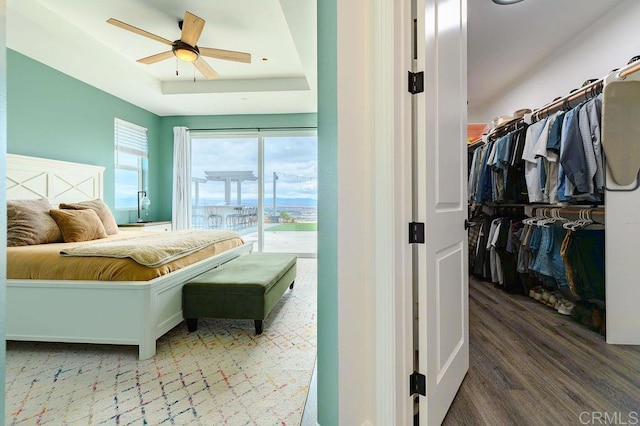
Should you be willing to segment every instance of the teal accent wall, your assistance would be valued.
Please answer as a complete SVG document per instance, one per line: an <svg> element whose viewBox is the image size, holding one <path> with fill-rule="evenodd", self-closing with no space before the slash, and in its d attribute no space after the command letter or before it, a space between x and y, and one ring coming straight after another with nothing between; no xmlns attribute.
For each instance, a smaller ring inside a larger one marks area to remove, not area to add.
<svg viewBox="0 0 640 426"><path fill-rule="evenodd" d="M17 154L105 166L104 185L104 199L114 213L118 222L128 222L137 217L137 212L114 211L114 116L147 128L149 144L149 162L152 169L154 163L158 161L160 117L12 50L7 49L7 152ZM156 180L149 179L149 198L153 201L160 190ZM158 218L158 212L151 205L152 220Z"/></svg>
<svg viewBox="0 0 640 426"><path fill-rule="evenodd" d="M6 114L7 110L6 85L6 2L5 0L0 0L0 160L1 164L6 164ZM6 261L0 261L0 268L0 375L0 424L5 418L5 377L6 347L5 343L6 329L5 315L4 315L6 303ZM0 259L6 259L6 185L0 185L0 234ZM6 167L0 167L0 182L6 182Z"/></svg>
<svg viewBox="0 0 640 426"><path fill-rule="evenodd" d="M6 151L0 144L0 152L4 152L105 166L104 199L113 211L114 193L113 117L118 117L149 129L149 196L152 201L151 211L153 220L169 220L171 216L171 197L174 126L185 126L189 128L215 128L318 127L319 185L318 208L318 421L322 426L338 425L338 344L337 281L337 72L336 45L337 9L336 0L318 1L319 103L318 114L236 115L216 116L180 116L160 117L7 48L7 86L0 85L0 110L2 106L1 87L7 87L7 142ZM136 213L114 212L118 222L126 222L135 218ZM4 367L4 346L0 354L0 367ZM4 381L3 369L0 375L0 389ZM0 325L0 341L4 340L4 332ZM5 296L0 292L0 307ZM0 133L3 121L0 117Z"/></svg>
<svg viewBox="0 0 640 426"><path fill-rule="evenodd" d="M276 114L254 115L229 115L207 116L172 116L162 117L160 132L160 145L157 150L160 161L154 168L157 174L152 174L152 178L163 188L169 189L161 191L158 201L160 205L160 214L170 220L171 214L172 193L173 143L173 127L186 127L190 129L220 129L224 128L239 129L248 129L278 127L317 127L317 116L314 112L305 114Z"/></svg>
<svg viewBox="0 0 640 426"><path fill-rule="evenodd" d="M338 119L337 96L337 0L323 0L317 2L318 32L318 148L319 152L318 217L318 375L318 423L324 426L338 425L339 399L338 374L339 349L338 340L338 276L337 272L338 224L337 216L338 210L338 138L337 131Z"/></svg>

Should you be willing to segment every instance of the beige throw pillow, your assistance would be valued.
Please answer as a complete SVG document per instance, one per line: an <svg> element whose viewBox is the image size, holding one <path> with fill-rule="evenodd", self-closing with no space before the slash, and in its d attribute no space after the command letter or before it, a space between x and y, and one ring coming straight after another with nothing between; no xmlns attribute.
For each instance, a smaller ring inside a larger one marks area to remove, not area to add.
<svg viewBox="0 0 640 426"><path fill-rule="evenodd" d="M91 209L75 210L59 210L53 209L49 212L59 227L65 242L77 242L88 241L108 237L101 220L95 211Z"/></svg>
<svg viewBox="0 0 640 426"><path fill-rule="evenodd" d="M59 208L62 209L71 209L75 210L90 209L95 211L102 222L105 229L106 233L110 235L117 234L119 230L117 223L112 213L107 205L100 199L94 199L94 200L75 203L60 203Z"/></svg>
<svg viewBox="0 0 640 426"><path fill-rule="evenodd" d="M61 232L56 223L49 213L51 206L47 199L40 199L36 200L7 200L7 246L10 247L49 243L62 242Z"/></svg>

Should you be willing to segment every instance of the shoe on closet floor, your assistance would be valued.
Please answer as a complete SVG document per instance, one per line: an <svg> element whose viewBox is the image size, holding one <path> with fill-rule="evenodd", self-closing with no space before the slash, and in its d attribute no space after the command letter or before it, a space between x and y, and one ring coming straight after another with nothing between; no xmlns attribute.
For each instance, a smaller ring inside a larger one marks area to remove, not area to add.
<svg viewBox="0 0 640 426"><path fill-rule="evenodd" d="M551 294L549 290L545 289L544 289L542 293L541 299L539 301L544 304L546 305L548 302L550 294Z"/></svg>
<svg viewBox="0 0 640 426"><path fill-rule="evenodd" d="M550 304L549 306L553 307L557 312L559 308L561 301L569 301L559 292L555 292L551 294L554 297L550 297L550 300L554 299L553 300L553 305Z"/></svg>
<svg viewBox="0 0 640 426"><path fill-rule="evenodd" d="M572 313L575 309L575 305L571 302L565 299L561 299L559 302L558 309L558 313L559 313L563 315L569 315L573 316Z"/></svg>
<svg viewBox="0 0 640 426"><path fill-rule="evenodd" d="M535 296L535 292L539 289L541 289L541 287L539 286L535 286L530 288L528 293L530 298L534 298Z"/></svg>
<svg viewBox="0 0 640 426"><path fill-rule="evenodd" d="M535 289L534 287L533 298L534 300L539 301L542 299L543 290L542 287L536 287Z"/></svg>

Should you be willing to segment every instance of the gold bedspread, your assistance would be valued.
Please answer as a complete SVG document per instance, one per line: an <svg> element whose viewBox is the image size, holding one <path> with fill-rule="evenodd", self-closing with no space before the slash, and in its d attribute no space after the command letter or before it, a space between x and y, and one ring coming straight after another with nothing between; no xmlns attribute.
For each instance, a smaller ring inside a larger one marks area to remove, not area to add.
<svg viewBox="0 0 640 426"><path fill-rule="evenodd" d="M91 241L79 243L61 243L45 244L17 247L7 247L7 279L75 280L102 281L146 281L156 278L241 245L244 243L241 237L225 240L206 247L193 253L157 267L150 267L144 266L129 258L91 257L83 257L61 256L60 251L68 248L97 242ZM116 240L151 234L147 232L124 231L99 241Z"/></svg>

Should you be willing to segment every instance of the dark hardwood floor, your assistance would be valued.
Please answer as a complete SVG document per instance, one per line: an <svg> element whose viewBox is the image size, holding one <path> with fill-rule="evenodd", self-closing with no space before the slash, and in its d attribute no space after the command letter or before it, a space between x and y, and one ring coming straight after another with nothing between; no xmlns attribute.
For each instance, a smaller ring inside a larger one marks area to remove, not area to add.
<svg viewBox="0 0 640 426"><path fill-rule="evenodd" d="M469 292L470 368L443 424L448 425L574 425L597 424L640 424L640 346L607 345L603 336L527 296L509 294L488 283L470 278Z"/></svg>

